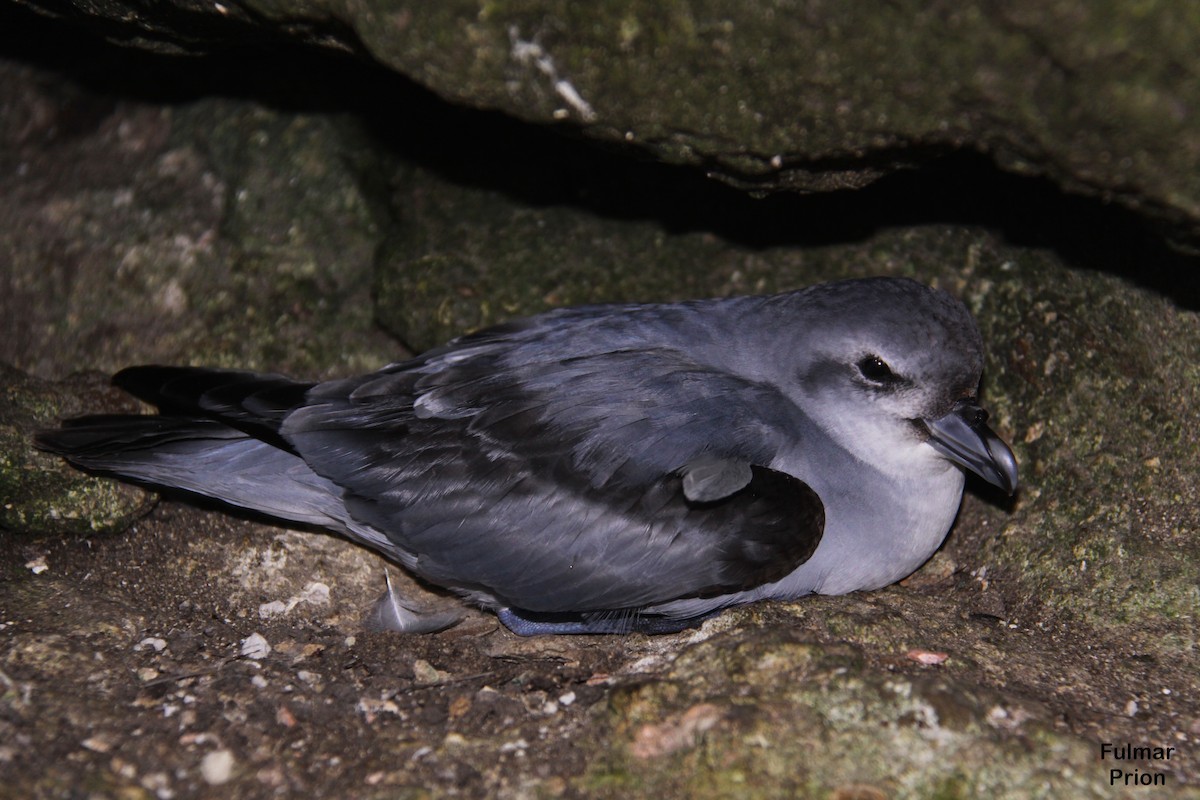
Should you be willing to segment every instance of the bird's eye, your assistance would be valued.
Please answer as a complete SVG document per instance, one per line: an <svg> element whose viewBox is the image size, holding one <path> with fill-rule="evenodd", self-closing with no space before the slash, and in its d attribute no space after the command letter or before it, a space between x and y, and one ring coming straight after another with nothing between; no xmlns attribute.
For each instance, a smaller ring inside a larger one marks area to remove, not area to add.
<svg viewBox="0 0 1200 800"><path fill-rule="evenodd" d="M879 356L869 355L857 362L857 367L864 378L873 383L883 385L897 383L899 379L886 363Z"/></svg>

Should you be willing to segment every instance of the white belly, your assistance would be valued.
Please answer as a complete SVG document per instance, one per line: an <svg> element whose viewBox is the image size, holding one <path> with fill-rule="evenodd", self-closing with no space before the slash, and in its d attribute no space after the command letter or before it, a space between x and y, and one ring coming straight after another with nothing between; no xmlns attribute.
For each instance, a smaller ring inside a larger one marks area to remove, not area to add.
<svg viewBox="0 0 1200 800"><path fill-rule="evenodd" d="M856 502L832 500L826 504L826 527L820 544L812 557L788 576L759 590L761 597L788 599L811 593L836 594L880 588L906 577L928 560L943 542L956 516L961 500L964 477L958 469L951 468L938 476L927 476L886 496L860 490Z"/></svg>

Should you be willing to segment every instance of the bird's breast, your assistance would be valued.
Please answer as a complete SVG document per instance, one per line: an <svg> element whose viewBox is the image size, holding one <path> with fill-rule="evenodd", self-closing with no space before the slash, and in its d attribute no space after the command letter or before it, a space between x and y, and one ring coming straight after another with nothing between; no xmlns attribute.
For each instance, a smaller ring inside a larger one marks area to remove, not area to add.
<svg viewBox="0 0 1200 800"><path fill-rule="evenodd" d="M942 544L955 518L961 501L964 478L957 468L950 469L901 482L868 469L859 469L854 484L837 485L814 478L814 487L825 505L826 526L820 543L812 557L782 580L762 589L761 596L788 599L812 593L837 594L881 588L904 578L922 565Z"/></svg>

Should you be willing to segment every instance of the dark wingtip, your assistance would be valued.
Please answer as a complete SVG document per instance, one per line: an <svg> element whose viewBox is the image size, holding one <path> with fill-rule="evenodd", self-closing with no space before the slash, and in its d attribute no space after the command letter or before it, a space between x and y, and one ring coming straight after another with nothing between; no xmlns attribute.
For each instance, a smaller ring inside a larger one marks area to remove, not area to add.
<svg viewBox="0 0 1200 800"><path fill-rule="evenodd" d="M40 451L58 455L63 455L69 452L69 448L67 448L62 437L63 429L44 429L33 432L32 441L34 447Z"/></svg>
<svg viewBox="0 0 1200 800"><path fill-rule="evenodd" d="M164 388L171 382L181 378L202 373L208 371L190 367L170 366L152 364L127 367L114 374L111 379L113 385L148 403L159 405L164 399Z"/></svg>
<svg viewBox="0 0 1200 800"><path fill-rule="evenodd" d="M40 429L34 432L32 438L33 445L39 450L54 454L68 456L79 451L102 435L107 436L111 430L113 422L126 418L130 415L86 415L60 420L58 428L50 428Z"/></svg>
<svg viewBox="0 0 1200 800"><path fill-rule="evenodd" d="M60 422L60 427L36 430L32 438L34 446L41 451L69 458L79 457L101 446L108 447L127 438L132 431L138 430L152 417L113 414L109 415L89 415L65 419Z"/></svg>
<svg viewBox="0 0 1200 800"><path fill-rule="evenodd" d="M73 461L96 446L105 437L97 434L94 429L81 426L72 427L71 421L64 421L63 427L55 429L47 429L36 431L32 438L34 447L40 451L65 458Z"/></svg>

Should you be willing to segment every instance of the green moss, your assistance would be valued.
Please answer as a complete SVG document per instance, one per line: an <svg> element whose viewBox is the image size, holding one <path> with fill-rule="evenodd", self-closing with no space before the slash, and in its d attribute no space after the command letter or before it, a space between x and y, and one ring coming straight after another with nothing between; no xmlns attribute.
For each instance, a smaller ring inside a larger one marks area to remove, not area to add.
<svg viewBox="0 0 1200 800"><path fill-rule="evenodd" d="M869 787L887 797L1106 797L1103 770L1089 769L1094 759L1090 745L1037 723L1025 724L1019 736L1005 734L990 722L998 699L943 676L936 679L890 676L864 664L844 646L826 647L797 640L787 629L742 627L730 634L714 636L687 649L676 659L669 681L622 690L611 705L614 739L626 742L580 779L579 785L595 796L614 796L638 785L640 796L754 797L823 796ZM675 732L700 709L714 722L697 736L676 736ZM1030 736L1040 741L1036 751L1024 746ZM754 676L743 669L751 652Z"/></svg>
<svg viewBox="0 0 1200 800"><path fill-rule="evenodd" d="M80 377L61 384L43 382L0 364L0 457L0 528L19 533L57 534L62 533L82 534L118 530L149 511L153 500L146 492L111 480L92 477L73 469L59 458L38 452L33 446L33 433L40 428L55 426L60 418L80 414L82 400L81 390L97 391L96 378Z"/></svg>
<svg viewBox="0 0 1200 800"><path fill-rule="evenodd" d="M1189 554L1200 548L1200 514L1190 468L1200 454L1189 432L1200 422L1200 375L1193 355L1200 335L1195 315L1175 308L1162 299L1109 278L1071 273L1030 254L1019 260L1013 280L988 284L989 311L981 316L986 340L1000 344L988 366L997 412L1013 430L1026 481L1005 535L989 543L988 555L1024 583L1040 603L1098 626L1127 626L1140 631L1169 619L1194 631L1199 611Z"/></svg>

